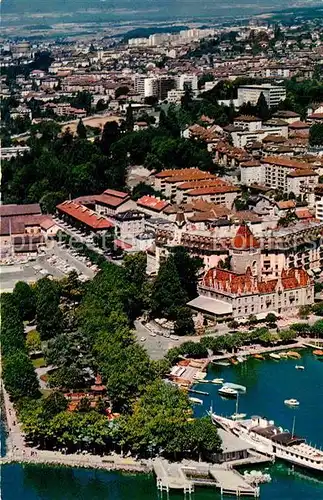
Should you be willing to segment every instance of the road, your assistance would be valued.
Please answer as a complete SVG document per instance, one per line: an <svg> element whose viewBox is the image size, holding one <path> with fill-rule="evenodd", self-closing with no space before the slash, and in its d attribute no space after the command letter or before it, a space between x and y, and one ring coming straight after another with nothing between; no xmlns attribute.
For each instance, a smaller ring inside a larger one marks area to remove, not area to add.
<svg viewBox="0 0 323 500"><path fill-rule="evenodd" d="M175 341L165 337L157 335L155 337L151 336L149 331L141 322L136 320L134 323L136 328L135 332L138 340L143 346L147 351L150 358L154 360L158 360L163 358L170 348L180 345L180 341ZM140 340L145 337L145 342ZM183 341L187 341L186 337Z"/></svg>

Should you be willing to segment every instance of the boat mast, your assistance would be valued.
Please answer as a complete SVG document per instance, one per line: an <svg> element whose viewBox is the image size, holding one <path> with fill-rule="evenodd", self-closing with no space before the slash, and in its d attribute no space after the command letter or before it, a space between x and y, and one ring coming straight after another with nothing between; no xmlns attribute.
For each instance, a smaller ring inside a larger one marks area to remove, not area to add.
<svg viewBox="0 0 323 500"><path fill-rule="evenodd" d="M294 437L295 427L295 423L296 417L294 414L293 420L292 433L292 437Z"/></svg>
<svg viewBox="0 0 323 500"><path fill-rule="evenodd" d="M236 413L235 413L237 417L238 413L238 409L239 397L239 391L237 392L236 407Z"/></svg>

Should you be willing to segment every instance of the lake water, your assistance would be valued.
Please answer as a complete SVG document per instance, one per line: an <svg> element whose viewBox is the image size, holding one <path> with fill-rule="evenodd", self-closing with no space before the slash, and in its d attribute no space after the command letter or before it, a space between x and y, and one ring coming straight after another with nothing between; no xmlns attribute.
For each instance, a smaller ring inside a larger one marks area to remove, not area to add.
<svg viewBox="0 0 323 500"><path fill-rule="evenodd" d="M207 378L223 377L226 381L240 383L247 387L247 394L240 397L240 411L250 415L254 414L263 415L276 421L278 425L291 429L293 417L296 414L296 432L319 446L323 446L323 363L316 360L310 352L304 352L301 361L283 360L278 362L252 360L237 366L210 368ZM68 468L13 464L4 466L1 471L2 500L76 500L156 500L162 497L157 492L154 475L136 475ZM272 482L261 486L261 500L323 500L323 483L316 478L299 472L293 473L289 467L279 462L267 468L272 477ZM218 386L209 384L199 384L197 388L209 392L210 396L198 396L204 399L205 404L196 408L196 413L202 416L212 403L215 412L230 416L235 410L235 402L223 399L217 395ZM198 489L191 497L195 500L218 500L222 498L212 489ZM286 407L283 402L287 398L297 398L300 402L300 407L295 410ZM175 500L184 498L183 494L171 494L170 499ZM300 371L295 369L295 364L303 364L306 370ZM167 498L165 492L162 498Z"/></svg>

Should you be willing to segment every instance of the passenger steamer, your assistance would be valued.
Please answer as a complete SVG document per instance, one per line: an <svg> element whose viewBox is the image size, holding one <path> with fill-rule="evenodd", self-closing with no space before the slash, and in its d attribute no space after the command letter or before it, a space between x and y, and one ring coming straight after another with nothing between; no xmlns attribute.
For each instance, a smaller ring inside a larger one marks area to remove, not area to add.
<svg viewBox="0 0 323 500"><path fill-rule="evenodd" d="M268 421L267 419L256 416L249 419L235 421L231 419L219 416L211 411L211 417L214 424L233 434L249 444L251 449L259 452L291 463L292 464L323 474L323 451L307 444L305 439L299 437L280 427L275 426L273 421Z"/></svg>

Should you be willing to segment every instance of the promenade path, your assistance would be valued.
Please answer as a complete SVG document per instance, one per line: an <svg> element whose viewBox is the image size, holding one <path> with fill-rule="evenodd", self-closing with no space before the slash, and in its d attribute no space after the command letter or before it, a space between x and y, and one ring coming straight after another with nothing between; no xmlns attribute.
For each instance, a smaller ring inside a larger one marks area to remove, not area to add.
<svg viewBox="0 0 323 500"><path fill-rule="evenodd" d="M70 466L75 467L98 468L108 470L119 470L137 472L150 472L152 468L151 460L136 460L130 457L125 457L115 454L103 456L87 454L65 454L59 451L41 450L26 445L20 423L18 421L14 407L2 383L1 384L1 389L3 400L3 404L8 434L6 442L6 453L4 457L0 457L0 464L15 462L23 462L41 464L53 464Z"/></svg>

